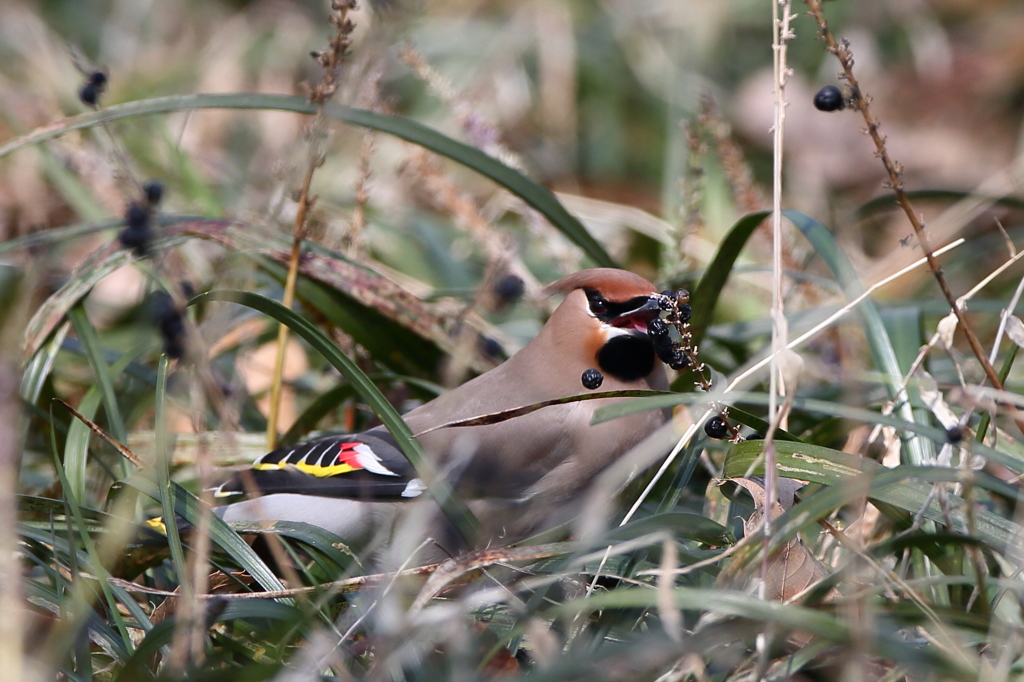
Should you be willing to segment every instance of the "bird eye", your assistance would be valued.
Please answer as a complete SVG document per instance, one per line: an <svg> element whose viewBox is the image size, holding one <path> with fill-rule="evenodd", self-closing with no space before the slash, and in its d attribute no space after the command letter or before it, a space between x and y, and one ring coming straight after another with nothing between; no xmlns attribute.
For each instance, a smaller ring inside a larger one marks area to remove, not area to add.
<svg viewBox="0 0 1024 682"><path fill-rule="evenodd" d="M587 297L590 310L594 315L603 315L608 312L608 301L599 293L592 289L584 289Z"/></svg>

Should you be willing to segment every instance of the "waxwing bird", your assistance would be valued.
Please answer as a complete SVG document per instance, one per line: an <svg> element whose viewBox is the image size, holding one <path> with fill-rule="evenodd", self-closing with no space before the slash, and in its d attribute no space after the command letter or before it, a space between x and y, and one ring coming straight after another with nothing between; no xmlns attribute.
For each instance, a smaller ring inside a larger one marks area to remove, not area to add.
<svg viewBox="0 0 1024 682"><path fill-rule="evenodd" d="M622 270L603 268L580 271L548 285L546 292L566 295L537 336L506 362L404 415L426 454L480 519L485 531L481 543L507 544L573 518L583 490L592 479L666 420L666 413L649 411L591 426L594 411L616 399L588 400L546 407L522 416L480 426L443 427L452 422L586 392L584 373L603 390L667 389L667 379L647 332L648 323L659 314L657 289L644 278ZM216 496L228 499L259 492L259 496L217 508L216 512L227 522L298 521L319 526L356 545L388 532L404 510L433 500L416 501L427 489L385 428L377 427L358 434L326 437L269 452L216 490ZM428 531L457 545L452 535L435 528ZM438 516L434 510L416 517Z"/></svg>

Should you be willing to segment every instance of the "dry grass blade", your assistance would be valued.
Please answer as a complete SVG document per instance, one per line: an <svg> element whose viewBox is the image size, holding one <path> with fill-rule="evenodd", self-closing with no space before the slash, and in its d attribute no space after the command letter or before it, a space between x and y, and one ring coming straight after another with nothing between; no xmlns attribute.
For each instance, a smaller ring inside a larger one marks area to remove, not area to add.
<svg viewBox="0 0 1024 682"><path fill-rule="evenodd" d="M86 425L95 434L103 439L116 449L125 459L141 470L146 468L145 464L125 445L108 433L93 421L87 418L76 410L68 403L60 399L54 400L61 405L67 410L76 418Z"/></svg>

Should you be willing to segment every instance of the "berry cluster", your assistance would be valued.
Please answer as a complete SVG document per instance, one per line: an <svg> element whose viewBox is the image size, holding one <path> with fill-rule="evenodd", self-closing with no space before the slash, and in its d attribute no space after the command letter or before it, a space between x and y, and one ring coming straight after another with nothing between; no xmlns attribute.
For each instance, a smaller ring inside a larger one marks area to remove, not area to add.
<svg viewBox="0 0 1024 682"><path fill-rule="evenodd" d="M81 101L85 104L92 107L96 107L100 98L105 91L108 81L107 74L103 71L97 69L86 75L86 82L79 90L78 94Z"/></svg>
<svg viewBox="0 0 1024 682"><path fill-rule="evenodd" d="M689 303L689 292L682 288L676 292L666 291L661 292L658 304L667 313L665 318L657 317L651 320L648 325L648 334L654 345L655 352L662 361L674 370L679 371L692 367L699 373L703 371L703 365L696 362L696 350L690 343L692 337L688 330L688 324L692 313ZM675 326L680 335L680 342L674 341L670 334L670 325Z"/></svg>
<svg viewBox="0 0 1024 682"><path fill-rule="evenodd" d="M183 314L176 304L172 296L165 291L156 291L151 295L150 304L151 313L158 327L164 342L164 352L170 359L179 359L184 356L187 336L186 328ZM187 295L192 287L189 287L183 291Z"/></svg>
<svg viewBox="0 0 1024 682"><path fill-rule="evenodd" d="M663 290L658 299L659 305L666 314L664 318L659 316L651 320L648 325L648 334L653 342L656 353L661 360L675 370L693 369L697 376L696 386L707 393L712 388L710 380L705 376L705 365L697 359L697 347L692 345L692 334L688 328L692 312L689 302L689 292L683 289L675 292ZM717 405L713 405L719 414L711 418L704 424L705 432L709 437L717 439L731 438L734 442L742 439L737 427L728 421L728 409ZM679 341L673 340L670 333L673 326L679 334Z"/></svg>
<svg viewBox="0 0 1024 682"><path fill-rule="evenodd" d="M133 250L136 256L142 258L149 255L149 246L151 238L151 216L156 207L162 199L163 193L163 185L156 181L149 181L143 187L144 201L132 201L126 210L125 219L126 227L119 233L119 239L122 245Z"/></svg>

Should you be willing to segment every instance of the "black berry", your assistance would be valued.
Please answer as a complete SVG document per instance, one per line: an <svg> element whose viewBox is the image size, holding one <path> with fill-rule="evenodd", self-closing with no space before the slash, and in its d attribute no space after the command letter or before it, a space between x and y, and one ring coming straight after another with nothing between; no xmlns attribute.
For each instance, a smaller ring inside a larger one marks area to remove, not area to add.
<svg viewBox="0 0 1024 682"><path fill-rule="evenodd" d="M668 336L670 330L668 324L659 317L655 317L648 322L647 331L648 335L654 338L664 338Z"/></svg>
<svg viewBox="0 0 1024 682"><path fill-rule="evenodd" d="M688 355L684 352L682 348L677 347L672 350L670 358L667 363L671 369L678 371L685 369L691 365L691 361Z"/></svg>
<svg viewBox="0 0 1024 682"><path fill-rule="evenodd" d="M155 206L161 202L164 189L162 184L158 181L148 181L143 187L143 189L146 199L150 206Z"/></svg>
<svg viewBox="0 0 1024 682"><path fill-rule="evenodd" d="M503 303L510 303L520 298L524 292L524 283L522 279L515 275L510 274L501 278L494 286L494 295Z"/></svg>
<svg viewBox="0 0 1024 682"><path fill-rule="evenodd" d="M704 429L707 436L714 439L723 439L727 437L729 432L728 428L724 420L719 416L714 416L707 421L704 426Z"/></svg>
<svg viewBox="0 0 1024 682"><path fill-rule="evenodd" d="M119 235L119 240L123 246L133 251L137 257L143 258L149 255L149 248L150 236L148 228L136 229L129 227L121 231Z"/></svg>
<svg viewBox="0 0 1024 682"><path fill-rule="evenodd" d="M843 95L839 88L830 85L822 87L816 94L813 101L814 107L821 111L828 112L838 111L845 108L845 103Z"/></svg>
<svg viewBox="0 0 1024 682"><path fill-rule="evenodd" d="M149 244L151 236L149 223L150 213L149 208L133 202L128 208L125 215L126 228L119 235L119 239L124 246L133 250L138 257L145 257L149 252Z"/></svg>
<svg viewBox="0 0 1024 682"><path fill-rule="evenodd" d="M959 426L953 426L948 429L946 434L948 442L952 444L956 444L960 442L963 438L963 432Z"/></svg>
<svg viewBox="0 0 1024 682"><path fill-rule="evenodd" d="M497 359L504 356L504 349L498 341L490 337L481 334L478 338L478 348L480 352L488 358Z"/></svg>
<svg viewBox="0 0 1024 682"><path fill-rule="evenodd" d="M91 106L96 106L107 85L107 75L102 71L97 70L89 74L86 82L79 90L79 98L85 104Z"/></svg>
<svg viewBox="0 0 1024 682"><path fill-rule="evenodd" d="M658 300L658 304L661 309L667 311L673 307L671 302L674 298L674 293L669 290L665 290L659 293L662 298Z"/></svg>
<svg viewBox="0 0 1024 682"><path fill-rule="evenodd" d="M184 354L186 334L186 330L183 316L176 306L172 297L165 291L153 292L150 303L152 313L164 342L164 351L171 359L180 359Z"/></svg>
<svg viewBox="0 0 1024 682"><path fill-rule="evenodd" d="M78 94L81 101L85 104L91 106L96 106L100 94L97 87L92 83L87 83L81 87Z"/></svg>
<svg viewBox="0 0 1024 682"><path fill-rule="evenodd" d="M659 336L651 337L655 351L661 361L667 364L671 359L673 351L680 346L667 335L664 336Z"/></svg>
<svg viewBox="0 0 1024 682"><path fill-rule="evenodd" d="M597 369L592 368L584 371L581 378L582 383L585 388L592 390L599 388L602 385L604 378L603 374Z"/></svg>
<svg viewBox="0 0 1024 682"><path fill-rule="evenodd" d="M135 229L147 228L149 224L149 220L150 214L148 208L136 203L131 203L128 208L125 215L125 221L128 228Z"/></svg>
<svg viewBox="0 0 1024 682"><path fill-rule="evenodd" d="M685 304L678 306L678 311L679 321L682 323L687 323L691 319L691 315L692 311L690 306Z"/></svg>

